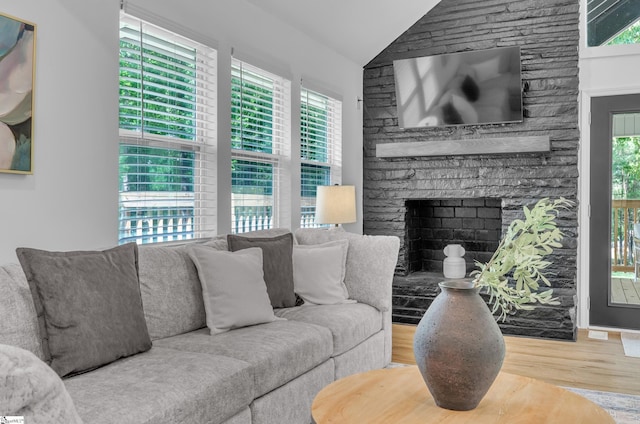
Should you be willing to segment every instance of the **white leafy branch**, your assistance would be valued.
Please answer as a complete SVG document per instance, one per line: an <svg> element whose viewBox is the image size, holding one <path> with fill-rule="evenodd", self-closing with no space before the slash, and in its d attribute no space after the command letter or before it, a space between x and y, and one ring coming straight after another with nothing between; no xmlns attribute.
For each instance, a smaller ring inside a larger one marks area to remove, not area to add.
<svg viewBox="0 0 640 424"><path fill-rule="evenodd" d="M532 209L523 206L524 220L514 220L509 226L492 257L487 263L475 262L478 269L472 272L475 286L489 294L493 313L499 312L499 319L504 320L508 314L516 310L533 310L536 304L559 305L558 299L554 298L552 289L540 291L540 285L550 286L550 282L542 272L552 263L544 259L556 248L561 248L562 233L558 228L555 220L560 209L568 209L574 203L564 198L553 200L545 198L538 201ZM515 284L509 281L509 273Z"/></svg>

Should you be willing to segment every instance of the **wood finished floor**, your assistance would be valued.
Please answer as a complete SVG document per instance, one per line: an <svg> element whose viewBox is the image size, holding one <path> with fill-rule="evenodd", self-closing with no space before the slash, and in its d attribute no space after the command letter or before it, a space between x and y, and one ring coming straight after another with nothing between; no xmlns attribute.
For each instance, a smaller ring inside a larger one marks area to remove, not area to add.
<svg viewBox="0 0 640 424"><path fill-rule="evenodd" d="M588 338L587 330L579 330L577 342L567 341L545 340L532 338L505 336L506 353L502 371L539 379L555 385L640 395L640 358L625 357L619 333L610 333L607 341ZM393 324L393 342L392 361L415 365L413 353L413 337L416 326L410 325Z"/></svg>

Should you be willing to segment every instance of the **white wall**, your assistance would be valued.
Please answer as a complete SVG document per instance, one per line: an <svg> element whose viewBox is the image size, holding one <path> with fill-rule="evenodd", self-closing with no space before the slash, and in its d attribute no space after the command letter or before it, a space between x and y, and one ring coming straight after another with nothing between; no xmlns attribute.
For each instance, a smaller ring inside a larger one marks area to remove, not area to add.
<svg viewBox="0 0 640 424"><path fill-rule="evenodd" d="M0 0L0 11L37 24L37 42L34 145L35 149L34 175L0 174L0 264L15 260L15 247L22 246L61 250L101 248L114 245L117 241L118 30L119 0ZM219 53L219 169L218 232L228 231L230 224L229 104L230 54L232 46L236 57L292 79L295 101L301 79L314 88L340 96L343 102L343 184L356 184L358 195L358 223L348 226L349 230L359 232L362 227L362 113L356 100L362 96L362 67L330 50L243 0L221 0L210 2L191 0L136 0L130 2L132 10L143 9L159 21L170 20L173 25L214 44ZM297 133L296 125L292 124L292 135ZM296 212L297 202L293 201L291 206ZM293 213L292 222L297 222Z"/></svg>
<svg viewBox="0 0 640 424"><path fill-rule="evenodd" d="M591 97L640 93L640 78L638 78L640 66L640 45L629 45L625 46L609 46L592 48L580 47L580 127L581 131L580 160L579 169L580 173L579 194L580 204L578 284L579 307L578 312L578 326L582 328L589 328L589 312L588 308L589 286L589 265L590 261L589 250L589 225L588 206L591 200L589 196L590 154L590 126L589 122ZM582 47L586 44L582 36Z"/></svg>
<svg viewBox="0 0 640 424"><path fill-rule="evenodd" d="M15 247L22 246L61 250L94 248L112 245L117 241L117 149L118 19L118 2L91 0L0 0L0 11L37 24L36 67L33 144L35 151L32 175L0 174L0 263L15 262Z"/></svg>

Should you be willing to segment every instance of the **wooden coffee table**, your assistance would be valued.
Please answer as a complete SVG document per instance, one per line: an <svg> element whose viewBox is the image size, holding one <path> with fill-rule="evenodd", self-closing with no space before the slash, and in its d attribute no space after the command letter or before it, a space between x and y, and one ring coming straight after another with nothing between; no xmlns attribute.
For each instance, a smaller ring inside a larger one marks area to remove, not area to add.
<svg viewBox="0 0 640 424"><path fill-rule="evenodd" d="M369 371L341 379L324 388L316 397L312 406L312 416L317 424L351 424L438 423L508 424L517 423L546 423L616 424L613 418L602 408L585 398L562 388L530 378L506 373L500 373L490 390L475 410L467 411L450 411L436 406L416 366Z"/></svg>

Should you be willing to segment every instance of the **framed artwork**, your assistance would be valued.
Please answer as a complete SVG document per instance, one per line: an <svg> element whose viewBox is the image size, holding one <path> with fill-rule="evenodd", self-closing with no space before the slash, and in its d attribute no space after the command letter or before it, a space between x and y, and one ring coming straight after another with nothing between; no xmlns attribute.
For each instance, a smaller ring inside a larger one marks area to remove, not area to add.
<svg viewBox="0 0 640 424"><path fill-rule="evenodd" d="M35 24L4 14L0 13L0 172L24 174L31 174L33 170L33 94L35 70L35 50L36 28Z"/></svg>

